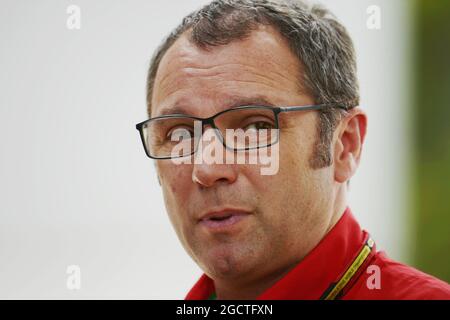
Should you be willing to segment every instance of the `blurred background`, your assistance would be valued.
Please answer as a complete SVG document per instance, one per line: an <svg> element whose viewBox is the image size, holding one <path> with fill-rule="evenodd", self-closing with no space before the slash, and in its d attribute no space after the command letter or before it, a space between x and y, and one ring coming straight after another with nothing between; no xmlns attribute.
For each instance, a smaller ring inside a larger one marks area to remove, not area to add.
<svg viewBox="0 0 450 320"><path fill-rule="evenodd" d="M209 2L205 0L131 0L72 0L0 0L0 250L0 299L107 299L111 298L162 299L181 299L202 273L182 248L168 220L152 162L146 157L134 125L146 119L145 92L146 73L151 55L163 38L190 12ZM371 232L379 248L394 258L450 282L450 123L450 0L323 0L348 29L357 49L362 108L369 114L369 128L361 165L351 184L349 204L363 228ZM80 289L67 287L71 265L78 266L81 276ZM67 28L74 11L67 9L74 5L80 10L80 28Z"/></svg>
<svg viewBox="0 0 450 320"><path fill-rule="evenodd" d="M414 151L413 156L414 180L411 190L413 213L416 220L414 234L417 243L412 252L412 261L416 266L449 282L450 278L450 167L450 39L450 1L443 0L435 1L418 0L414 2L415 23L414 28L414 63L412 67L414 71L414 89L413 93L414 101Z"/></svg>

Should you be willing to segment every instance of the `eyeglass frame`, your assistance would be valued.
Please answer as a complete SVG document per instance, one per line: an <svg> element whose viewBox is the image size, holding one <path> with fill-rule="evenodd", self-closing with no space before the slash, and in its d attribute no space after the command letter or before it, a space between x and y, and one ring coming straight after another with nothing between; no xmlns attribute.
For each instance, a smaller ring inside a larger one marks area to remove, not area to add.
<svg viewBox="0 0 450 320"><path fill-rule="evenodd" d="M146 155L150 158L156 160L166 160L191 156L197 151L197 147L192 153L176 157L169 156L167 157L157 157L151 156L147 148L145 141L143 126L150 121L168 118L178 118L182 117L191 119L202 122L202 133L205 126L209 124L214 129L219 131L221 141L224 147L230 150L237 151L246 151L269 147L279 142L279 135L277 135L277 140L267 145L250 148L240 149L231 148L227 146L220 130L215 124L214 119L224 113L236 110L245 109L245 110L254 109L266 109L274 112L275 127L271 129L279 129L279 114L286 112L299 111L322 110L327 107L343 109L343 110L348 111L356 105L346 106L345 104L337 103L325 103L325 104L298 106L264 106L252 105L240 106L224 110L221 111L207 118L196 117L191 115L181 114L172 114L159 116L151 118L137 124L135 128L139 131L141 139Z"/></svg>

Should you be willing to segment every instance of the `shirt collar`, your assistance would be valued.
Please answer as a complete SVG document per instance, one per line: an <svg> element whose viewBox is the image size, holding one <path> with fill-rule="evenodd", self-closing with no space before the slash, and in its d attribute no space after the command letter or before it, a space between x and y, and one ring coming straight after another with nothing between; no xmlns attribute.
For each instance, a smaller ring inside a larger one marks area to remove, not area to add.
<svg viewBox="0 0 450 320"><path fill-rule="evenodd" d="M316 246L295 268L290 271L274 285L261 294L258 299L268 300L279 299L319 299L326 289L341 276L348 266L358 254L361 248L367 240L368 236L367 232L363 231L354 217L348 206L339 220L335 225ZM186 296L186 300L195 300L208 299L214 292L214 281L204 273L194 286Z"/></svg>

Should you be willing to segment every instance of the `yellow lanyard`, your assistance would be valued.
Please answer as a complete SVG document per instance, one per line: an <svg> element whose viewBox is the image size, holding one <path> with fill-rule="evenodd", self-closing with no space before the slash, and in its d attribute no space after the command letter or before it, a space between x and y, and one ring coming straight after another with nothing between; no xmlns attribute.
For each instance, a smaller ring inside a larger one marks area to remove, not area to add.
<svg viewBox="0 0 450 320"><path fill-rule="evenodd" d="M322 295L320 299L323 300L332 300L339 299L342 293L342 291L350 281L358 272L363 264L368 260L368 258L371 254L375 244L374 240L370 236L366 242L360 252L347 269L341 278L336 282L331 284L327 289Z"/></svg>

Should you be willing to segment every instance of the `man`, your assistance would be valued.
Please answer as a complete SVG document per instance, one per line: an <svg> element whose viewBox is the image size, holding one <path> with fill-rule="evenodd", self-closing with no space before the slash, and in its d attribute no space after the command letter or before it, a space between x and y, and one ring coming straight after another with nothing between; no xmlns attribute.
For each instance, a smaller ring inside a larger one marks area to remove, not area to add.
<svg viewBox="0 0 450 320"><path fill-rule="evenodd" d="M187 295L189 299L450 299L450 289L448 284L412 268L390 260L384 253L376 251L374 242L367 232L361 230L347 205L347 184L359 165L367 124L367 115L358 105L359 99L355 57L352 42L344 27L326 10L318 6L309 7L299 1L279 2L264 0L217 0L185 18L182 23L166 40L154 56L148 75L148 113L151 119L137 125L148 157L154 158L169 217L184 248L205 273ZM249 157L263 150L270 150L278 159L277 169L271 174L261 174L262 162L250 163L197 161L208 152L199 147L205 140L214 146L215 154L221 152L219 158L244 154ZM228 130L258 135L235 144L237 137L227 138ZM204 138L208 131L220 138L216 142Z"/></svg>

